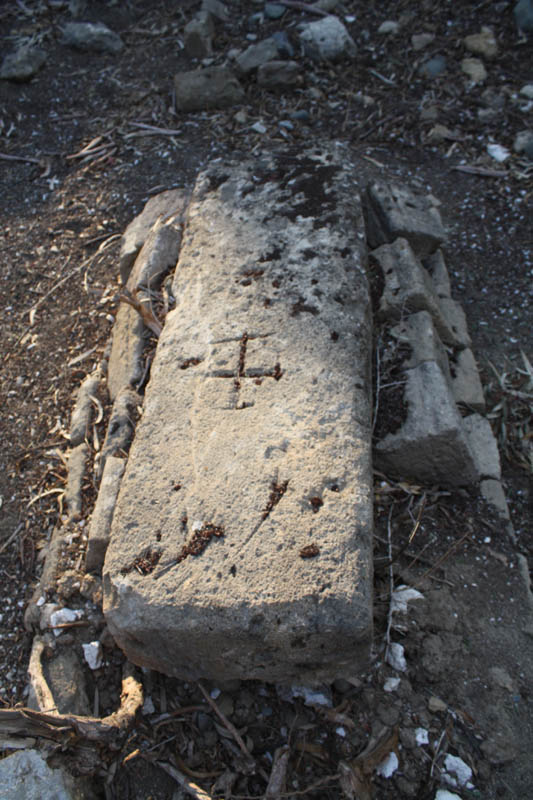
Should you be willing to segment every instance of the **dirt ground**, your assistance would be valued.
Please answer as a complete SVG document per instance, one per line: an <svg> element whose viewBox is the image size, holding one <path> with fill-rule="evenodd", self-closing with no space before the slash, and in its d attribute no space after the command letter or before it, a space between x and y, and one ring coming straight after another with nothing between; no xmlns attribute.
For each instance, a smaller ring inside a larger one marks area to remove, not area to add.
<svg viewBox="0 0 533 800"><path fill-rule="evenodd" d="M510 3L385 0L379 4L347 0L338 11L359 48L353 62L316 65L295 52L302 67L302 82L292 90L265 90L246 77L244 104L221 111L181 113L174 109L173 74L198 66L182 50L183 28L201 4L175 0L88 3L81 20L104 23L121 35L126 47L117 55L75 51L61 43L61 27L71 19L66 1L0 3L0 39L5 53L30 40L47 52L46 64L29 82L0 81L0 168L2 191L2 257L0 269L1 348L0 491L0 702L7 708L27 702L27 668L32 635L24 629L24 609L41 572L43 549L64 512L65 454L73 392L103 357L118 304L118 254L121 232L150 196L170 187L188 187L207 160L277 148L300 149L324 139L344 142L368 179L376 176L421 188L439 198L449 237L446 254L454 296L465 308L493 425L501 447L503 478L515 535L512 540L503 521L473 491L450 493L438 487L417 487L376 474L376 632L373 661L368 673L328 687L330 707L324 708L273 686L245 682L210 688L256 763L250 771L229 730L206 704L200 688L153 674L144 676L145 709L119 751L101 753L95 780L99 796L122 798L207 797L182 786L169 774L175 768L212 797L264 797L276 751L288 745L284 792L265 796L434 799L440 786L463 798L526 798L532 787L533 612L525 585L533 554L533 381L523 355L533 363L533 162L512 152L514 139L531 119L531 106L519 90L533 79L532 44L517 32ZM289 8L280 20L249 21L262 4L227 0L228 22L217 22L213 60L222 65L229 51L284 30L296 47L295 24L317 18L303 9ZM119 700L121 654L110 641L97 610L83 641L101 637L106 643L104 667L85 676L91 706L100 716L113 711ZM487 80L472 86L460 69L464 38L484 25L493 27L499 54L486 63ZM425 598L410 602L408 614L390 614L391 588L404 584L417 588ZM447 783L447 756L460 757L473 771L466 785ZM403 643L408 671L397 671L384 661L390 641ZM417 71L424 60L440 54L446 57L447 69L432 80ZM490 142L509 148L511 156L500 164L486 153ZM418 519L417 535L389 569L389 535L395 552L405 545ZM398 757L398 769L388 778L379 766L391 751ZM426 32L435 36L424 50L414 50L410 36ZM90 480L84 488L85 513L88 517L97 487ZM385 19L401 23L396 35L377 33ZM98 136L96 155L79 153ZM446 139L434 138L436 124L447 126ZM96 431L104 436L105 414ZM392 692L389 678L401 678ZM261 121L264 134L251 127Z"/></svg>

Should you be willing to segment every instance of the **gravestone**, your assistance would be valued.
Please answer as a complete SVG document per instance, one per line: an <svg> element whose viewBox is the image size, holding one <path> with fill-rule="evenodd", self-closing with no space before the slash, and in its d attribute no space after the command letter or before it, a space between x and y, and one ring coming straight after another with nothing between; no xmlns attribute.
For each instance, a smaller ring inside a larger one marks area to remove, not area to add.
<svg viewBox="0 0 533 800"><path fill-rule="evenodd" d="M354 165L333 147L293 156L271 156L228 166L213 165L198 177L189 208L172 289L177 305L167 316L156 352L144 404L117 501L104 568L104 610L111 633L132 662L184 679L231 678L312 682L354 675L368 659L372 629L371 313L365 266L364 226Z"/></svg>

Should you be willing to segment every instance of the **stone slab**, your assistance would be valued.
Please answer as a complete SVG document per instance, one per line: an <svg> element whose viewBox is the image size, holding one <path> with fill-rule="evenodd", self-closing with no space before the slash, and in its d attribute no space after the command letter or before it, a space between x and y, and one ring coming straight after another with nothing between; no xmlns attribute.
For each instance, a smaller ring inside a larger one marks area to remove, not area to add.
<svg viewBox="0 0 533 800"><path fill-rule="evenodd" d="M475 359L471 349L467 348L458 352L453 358L451 367L452 377L452 389L457 403L462 403L468 408L481 413L485 411L486 406L483 389Z"/></svg>
<svg viewBox="0 0 533 800"><path fill-rule="evenodd" d="M446 351L436 331L430 314L425 310L409 315L390 331L400 343L408 343L411 348L411 355L405 361L405 368L414 368L426 361L433 361L437 363L447 380L451 381L450 370Z"/></svg>
<svg viewBox="0 0 533 800"><path fill-rule="evenodd" d="M451 298L451 286L449 274L445 263L443 255L441 250L438 250L423 260L423 265L428 271L432 279L434 288L439 298Z"/></svg>
<svg viewBox="0 0 533 800"><path fill-rule="evenodd" d="M105 462L97 499L90 522L85 565L87 572L101 569L109 541L113 514L120 486L126 463L125 459L108 456Z"/></svg>
<svg viewBox="0 0 533 800"><path fill-rule="evenodd" d="M485 418L478 414L473 414L463 419L463 426L468 438L469 447L473 455L477 470L481 478L499 480L501 479L501 470L498 446L489 421Z"/></svg>
<svg viewBox="0 0 533 800"><path fill-rule="evenodd" d="M471 485L479 480L479 475L469 442L446 377L436 362L423 362L418 367L406 371L407 381L405 392L408 409L406 422L398 432L386 435L376 446L374 452L376 466L385 472L403 479L409 478L421 483L451 486Z"/></svg>
<svg viewBox="0 0 533 800"><path fill-rule="evenodd" d="M371 382L371 312L364 260L364 233L356 171L345 152L330 148L301 154L270 156L233 166L215 165L199 177L192 197L173 289L178 305L166 317L146 391L144 412L136 432L117 503L103 572L104 610L112 636L133 662L180 678L251 679L315 682L351 675L368 660L372 628L372 559Z"/></svg>
<svg viewBox="0 0 533 800"><path fill-rule="evenodd" d="M107 374L107 387L110 398L113 402L125 387L135 387L139 385L143 374L143 355L145 343L145 327L142 319L138 312L130 305L122 301L117 311L113 328L113 336Z"/></svg>
<svg viewBox="0 0 533 800"><path fill-rule="evenodd" d="M404 187L377 181L368 186L365 198L365 208L369 246L374 248L393 241L398 238L406 239L417 256L425 257L436 251L446 239L446 234L441 217L434 200L430 196L417 194Z"/></svg>

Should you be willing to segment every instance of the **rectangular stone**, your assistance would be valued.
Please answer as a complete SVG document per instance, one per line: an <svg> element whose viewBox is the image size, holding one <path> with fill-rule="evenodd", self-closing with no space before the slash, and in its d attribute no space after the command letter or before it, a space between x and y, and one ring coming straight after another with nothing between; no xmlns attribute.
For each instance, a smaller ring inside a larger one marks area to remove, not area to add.
<svg viewBox="0 0 533 800"><path fill-rule="evenodd" d="M177 306L167 316L153 364L142 417L135 436L116 507L104 569L104 611L113 636L132 662L189 680L200 677L314 682L352 674L368 660L372 629L371 313L364 259L364 230L355 170L346 154L322 149L293 157L271 156L234 166L214 165L199 177L192 197L173 286Z"/></svg>

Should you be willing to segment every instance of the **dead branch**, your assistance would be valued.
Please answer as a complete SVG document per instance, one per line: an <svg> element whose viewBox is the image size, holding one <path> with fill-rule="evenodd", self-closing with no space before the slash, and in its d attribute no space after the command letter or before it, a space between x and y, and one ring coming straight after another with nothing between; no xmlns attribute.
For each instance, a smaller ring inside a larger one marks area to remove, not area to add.
<svg viewBox="0 0 533 800"><path fill-rule="evenodd" d="M127 303L133 307L140 315L146 327L147 327L154 333L156 337L159 337L162 331L162 325L149 308L138 299L137 290L131 292L126 288L124 288L119 296L119 300Z"/></svg>

